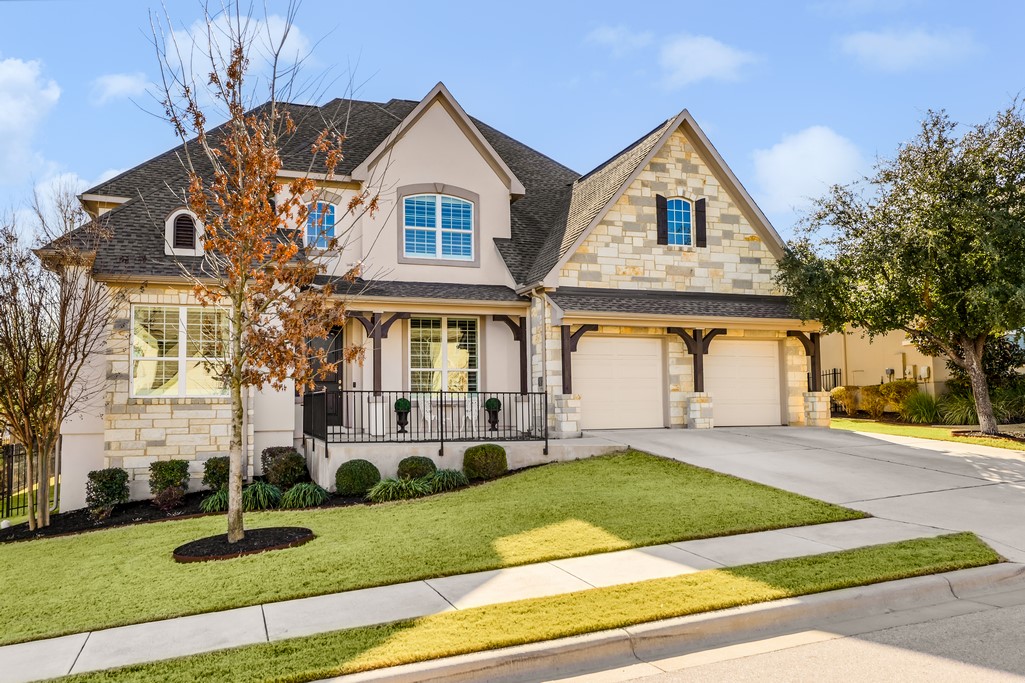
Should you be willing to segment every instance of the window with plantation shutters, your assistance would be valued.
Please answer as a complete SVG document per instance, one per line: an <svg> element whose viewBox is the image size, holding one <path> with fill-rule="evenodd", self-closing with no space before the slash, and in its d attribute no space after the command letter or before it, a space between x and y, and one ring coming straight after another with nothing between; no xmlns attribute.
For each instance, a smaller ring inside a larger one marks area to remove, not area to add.
<svg viewBox="0 0 1025 683"><path fill-rule="evenodd" d="M196 241L197 237L195 220L189 215L184 213L177 216L174 221L173 228L173 237L172 244L174 249L193 250L196 248Z"/></svg>

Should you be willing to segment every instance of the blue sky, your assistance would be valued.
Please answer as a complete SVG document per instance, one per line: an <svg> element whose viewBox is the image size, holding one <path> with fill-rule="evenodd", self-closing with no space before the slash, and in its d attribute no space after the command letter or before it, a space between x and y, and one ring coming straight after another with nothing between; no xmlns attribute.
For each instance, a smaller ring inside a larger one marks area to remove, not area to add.
<svg viewBox="0 0 1025 683"><path fill-rule="evenodd" d="M375 4L304 0L297 21L296 43L313 51L305 73L325 86L321 101L343 94L354 64L359 98L384 101L393 98L419 99L442 80L469 113L583 173L684 107L689 109L782 234L787 235L808 196L867 172L876 155L887 155L916 132L917 122L928 108L944 108L963 123L983 122L1025 89L1025 55L1020 48L1020 30L1025 24L1025 3L980 0L971 4L923 0L811 0L786 2L582 2L454 3L392 2L375 13ZM175 142L170 126L151 113L159 109L147 89L159 73L150 34L149 7L161 7L141 0L0 0L0 208L24 207L34 185L45 187L57 178L87 186L171 147ZM177 27L187 29L202 16L200 4L191 0L166 0ZM283 4L268 0L270 13L283 13Z"/></svg>

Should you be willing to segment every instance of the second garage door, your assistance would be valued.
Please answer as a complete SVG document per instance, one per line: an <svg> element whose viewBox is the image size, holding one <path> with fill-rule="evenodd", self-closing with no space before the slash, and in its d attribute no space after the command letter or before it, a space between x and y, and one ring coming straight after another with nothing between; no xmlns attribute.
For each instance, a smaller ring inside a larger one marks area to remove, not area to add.
<svg viewBox="0 0 1025 683"><path fill-rule="evenodd" d="M577 351L572 354L572 375L573 391L581 397L582 429L605 429L664 427L663 407L662 340L651 338L610 337L584 337L580 339Z"/></svg>
<svg viewBox="0 0 1025 683"><path fill-rule="evenodd" d="M743 341L714 339L704 360L705 389L712 397L714 426L756 426L781 424L781 399L779 343L774 341Z"/></svg>

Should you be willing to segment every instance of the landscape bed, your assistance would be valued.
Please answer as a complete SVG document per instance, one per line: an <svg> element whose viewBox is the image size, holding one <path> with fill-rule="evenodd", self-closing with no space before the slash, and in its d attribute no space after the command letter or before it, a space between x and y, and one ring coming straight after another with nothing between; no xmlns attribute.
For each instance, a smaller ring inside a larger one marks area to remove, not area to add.
<svg viewBox="0 0 1025 683"><path fill-rule="evenodd" d="M862 518L866 514L675 461L632 451L624 453L538 467L478 486L416 500L375 505L246 514L249 527L298 526L310 528L317 538L300 547L223 561L180 564L173 561L171 551L184 543L226 531L223 515L123 527L64 537L14 543L3 546L4 562L0 564L0 645L129 624L389 584L671 542ZM32 594L32 600L13 599Z"/></svg>

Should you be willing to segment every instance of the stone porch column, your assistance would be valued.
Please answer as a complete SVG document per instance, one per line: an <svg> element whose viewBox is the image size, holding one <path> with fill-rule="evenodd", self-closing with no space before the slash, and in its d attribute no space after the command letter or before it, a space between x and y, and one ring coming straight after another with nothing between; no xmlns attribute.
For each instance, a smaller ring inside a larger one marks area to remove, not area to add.
<svg viewBox="0 0 1025 683"><path fill-rule="evenodd" d="M713 418L712 411L713 405L712 398L707 392L691 392L686 395L685 401L686 409L685 407L686 427L689 429L709 429L713 427Z"/></svg>
<svg viewBox="0 0 1025 683"><path fill-rule="evenodd" d="M555 439L576 438L581 436L580 422L581 414L581 400L578 394L555 394L553 398L554 410L554 427L550 432L549 437Z"/></svg>
<svg viewBox="0 0 1025 683"><path fill-rule="evenodd" d="M830 392L822 391L817 392L804 392L804 408L805 426L814 427L829 427L831 418L830 405Z"/></svg>

